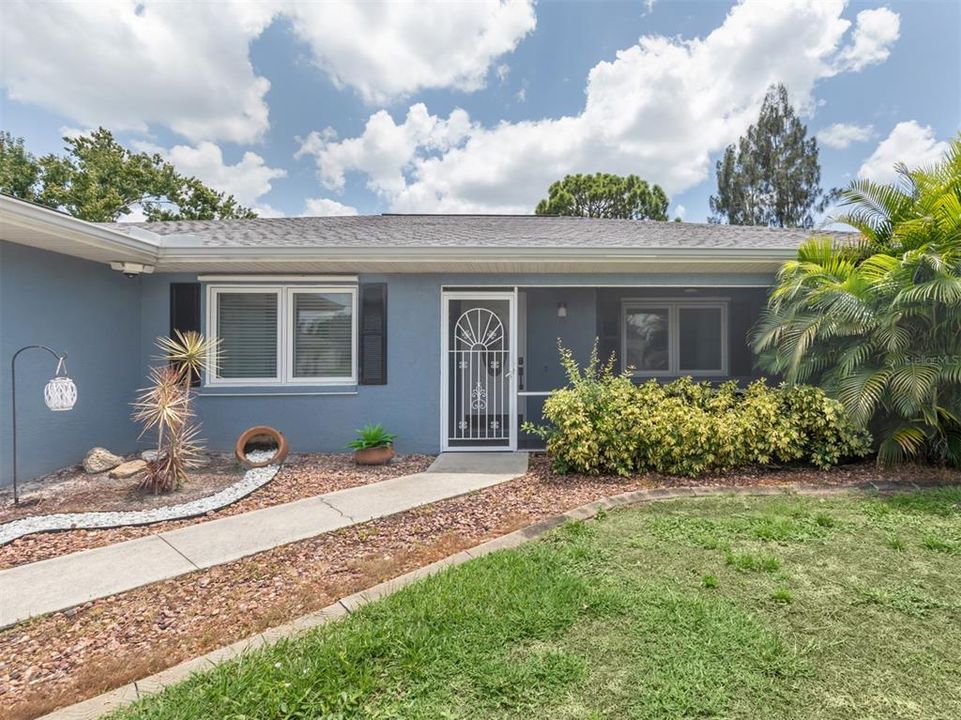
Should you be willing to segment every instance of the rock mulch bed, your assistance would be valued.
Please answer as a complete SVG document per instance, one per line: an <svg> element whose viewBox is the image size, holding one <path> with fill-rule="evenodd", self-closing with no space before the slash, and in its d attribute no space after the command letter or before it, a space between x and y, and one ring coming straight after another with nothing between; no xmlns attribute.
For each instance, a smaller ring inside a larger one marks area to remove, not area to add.
<svg viewBox="0 0 961 720"><path fill-rule="evenodd" d="M113 469L91 474L84 471L82 466L69 467L23 484L20 494L21 505L13 505L11 487L0 488L0 523L20 518L48 514L91 512L95 511L122 512L153 509L190 502L218 492L238 481L244 476L244 470L231 455L212 454L204 457L204 465L192 471L190 482L176 491L159 495L139 487L140 477L123 478L110 476ZM139 455L131 455L132 460L139 459Z"/></svg>
<svg viewBox="0 0 961 720"><path fill-rule="evenodd" d="M433 460L432 456L414 455L399 455L387 466L358 467L348 453L296 455L288 459L281 472L270 482L237 501L221 509L183 520L166 520L145 525L89 530L82 529L27 535L0 547L0 569L11 567L123 541L184 526L347 488L423 471ZM195 474L185 490L189 492L194 481L206 482L208 470ZM232 480L242 477L242 470L237 469ZM166 496L146 496L168 498L180 495L176 493ZM168 506L164 504L148 508L157 509Z"/></svg>
<svg viewBox="0 0 961 720"><path fill-rule="evenodd" d="M218 510L250 494L272 480L280 468L277 464L248 470L239 481L216 493L192 501L174 505L167 505L145 510L47 514L26 517L0 524L0 546L28 534L79 529L85 530L154 524L161 521L191 518Z"/></svg>
<svg viewBox="0 0 961 720"><path fill-rule="evenodd" d="M7 629L0 634L0 715L11 720L29 718L121 685L233 641L323 607L337 599L473 545L591 501L632 490L657 486L781 484L844 485L876 481L930 484L961 482L961 473L925 468L879 471L868 462L827 472L810 471L750 472L693 481L648 475L631 478L555 477L542 459L534 459L528 475L501 485L272 550L239 561L117 595Z"/></svg>

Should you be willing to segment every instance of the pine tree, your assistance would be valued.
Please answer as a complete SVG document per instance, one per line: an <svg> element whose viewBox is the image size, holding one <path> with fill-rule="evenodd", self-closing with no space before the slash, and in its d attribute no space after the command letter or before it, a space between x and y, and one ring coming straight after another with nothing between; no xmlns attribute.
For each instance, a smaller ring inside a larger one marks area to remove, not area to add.
<svg viewBox="0 0 961 720"><path fill-rule="evenodd" d="M813 227L815 218L813 213L823 211L836 196L835 190L826 193L821 189L817 142L814 137L808 138L806 126L800 121L789 101L786 88L779 84L768 89L756 124L750 126L736 145L729 145L716 165L717 194L710 197L711 222L744 225L763 225L779 227Z"/></svg>

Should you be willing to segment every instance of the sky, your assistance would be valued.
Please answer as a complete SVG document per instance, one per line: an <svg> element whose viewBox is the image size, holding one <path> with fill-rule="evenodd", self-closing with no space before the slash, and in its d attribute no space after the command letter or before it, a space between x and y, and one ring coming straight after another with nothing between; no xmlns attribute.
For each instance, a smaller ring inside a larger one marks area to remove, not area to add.
<svg viewBox="0 0 961 720"><path fill-rule="evenodd" d="M452 213L530 213L552 182L574 172L633 173L664 188L671 199L670 214L695 223L707 220L717 157L755 121L767 86L781 82L819 146L824 188L846 186L853 178L892 179L894 162L922 165L936 160L961 128L961 0L745 0L735 3L717 0L417 2L166 2L114 0L48 3L7 0L0 7L0 128L22 137L34 154L62 151L62 137L105 126L130 149L161 153L180 170L232 195L264 216L371 214L385 212Z"/></svg>

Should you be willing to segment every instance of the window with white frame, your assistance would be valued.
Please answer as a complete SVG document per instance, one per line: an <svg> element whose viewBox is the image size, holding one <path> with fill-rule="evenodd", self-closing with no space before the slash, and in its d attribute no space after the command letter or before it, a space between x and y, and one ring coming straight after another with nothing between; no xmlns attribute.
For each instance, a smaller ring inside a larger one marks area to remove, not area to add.
<svg viewBox="0 0 961 720"><path fill-rule="evenodd" d="M217 368L206 380L210 385L307 384L354 384L357 380L357 290L355 286L253 285L209 285L207 299L207 334L220 341Z"/></svg>
<svg viewBox="0 0 961 720"><path fill-rule="evenodd" d="M686 374L703 376L726 375L728 371L727 344L727 301L718 301L632 300L624 302L622 309L622 347L621 356L624 367L632 367L634 376L673 376Z"/></svg>

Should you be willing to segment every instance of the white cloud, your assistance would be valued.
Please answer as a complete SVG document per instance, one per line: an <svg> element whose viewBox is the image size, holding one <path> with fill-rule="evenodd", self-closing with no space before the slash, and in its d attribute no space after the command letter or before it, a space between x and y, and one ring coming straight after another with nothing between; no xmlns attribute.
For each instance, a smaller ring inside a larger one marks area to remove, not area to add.
<svg viewBox="0 0 961 720"><path fill-rule="evenodd" d="M515 99L517 103L522 103L526 101L526 88L522 87L515 93Z"/></svg>
<svg viewBox="0 0 961 720"><path fill-rule="evenodd" d="M168 149L144 142L134 142L130 144L137 151L160 154L163 158L172 163L180 174L196 177L214 189L234 196L240 204L251 207L262 217L274 217L282 214L261 200L272 188L273 181L288 175L284 169L269 167L261 156L252 152L245 152L238 163L229 164L224 161L223 152L219 146L210 142L200 142L196 146L178 145Z"/></svg>
<svg viewBox="0 0 961 720"><path fill-rule="evenodd" d="M308 198L305 202L305 216L353 216L358 214L357 209L351 206L346 205L331 199L317 197L319 198Z"/></svg>
<svg viewBox="0 0 961 720"><path fill-rule="evenodd" d="M424 88L451 88L472 92L482 87L490 66L498 57L513 50L521 39L534 29L536 21L532 0L475 0L471 2L449 2L445 0L412 3L384 0L377 2L292 3L286 11L291 17L295 33L310 45L315 63L325 71L337 85L353 87L368 103L382 103Z"/></svg>
<svg viewBox="0 0 961 720"><path fill-rule="evenodd" d="M900 18L898 14L885 7L875 9L863 10L857 14L855 28L851 44L842 51L840 60L843 67L857 72L868 65L883 62L890 55L890 47L899 38Z"/></svg>
<svg viewBox="0 0 961 720"><path fill-rule="evenodd" d="M893 182L897 177L894 167L896 163L904 163L912 168L922 167L939 161L948 149L948 143L936 140L931 126L921 126L915 120L897 123L887 138L881 141L873 153L862 165L856 175L861 179L868 179L882 183Z"/></svg>
<svg viewBox="0 0 961 720"><path fill-rule="evenodd" d="M490 66L535 27L535 16L531 0L414 3L333 1L322 3L303 3L292 0L173 3L148 0L101 0L97 2L39 3L22 0L5 2L0 37L5 62L0 82L14 100L37 105L86 126L104 125L115 131L147 132L151 125L164 125L191 141L224 140L242 143L257 141L269 127L266 78L257 75L250 61L249 46L277 17L287 17L297 37L308 44L313 62L339 86L351 87L369 102L381 102L426 88L453 88L470 92L482 87Z"/></svg>
<svg viewBox="0 0 961 720"><path fill-rule="evenodd" d="M67 126L63 126L59 128L59 133L62 138L74 139L91 134L96 128L85 128L85 129Z"/></svg>
<svg viewBox="0 0 961 720"><path fill-rule="evenodd" d="M683 204L676 204L673 215L683 220L685 217L687 209Z"/></svg>
<svg viewBox="0 0 961 720"><path fill-rule="evenodd" d="M222 139L241 142L256 140L268 126L268 110L264 98L270 82L256 75L248 57L248 43L269 24L272 14L269 6L256 4L178 3L139 3L132 0L112 0L100 2L59 3L5 2L0 39L4 47L4 67L0 81L13 99L38 105L88 126L107 125L113 130L147 131L150 124L161 124L190 139Z"/></svg>
<svg viewBox="0 0 961 720"><path fill-rule="evenodd" d="M818 80L849 70L844 41L852 23L842 17L843 0L769 2L746 0L733 8L720 26L703 38L686 39L649 35L617 53L615 59L598 63L588 74L584 109L577 115L501 124L487 128L470 122L465 112L445 119L430 114L423 105L415 105L399 125L384 110L371 116L361 136L338 140L329 133L312 133L297 156L314 155L321 180L329 188L342 188L347 172L365 173L368 185L385 197L392 211L406 212L530 212L551 182L567 173L602 171L639 174L673 194L697 184L708 176L711 156L733 141L755 120L768 85L785 82L797 107L808 113L814 106L813 89ZM446 145L433 139L431 127L457 127L457 132L446 131Z"/></svg>
<svg viewBox="0 0 961 720"><path fill-rule="evenodd" d="M217 190L234 195L241 204L255 205L261 197L271 190L273 180L285 177L287 173L284 169L268 167L261 156L252 152L245 152L240 161L232 165L225 163L221 147L209 142L202 142L194 147L179 145L172 147L167 154L168 158L181 173L195 176Z"/></svg>
<svg viewBox="0 0 961 720"><path fill-rule="evenodd" d="M874 129L872 125L861 126L853 124L835 123L817 133L817 139L824 145L838 149L843 149L855 142L864 142L874 137Z"/></svg>
<svg viewBox="0 0 961 720"><path fill-rule="evenodd" d="M398 124L383 110L371 115L360 137L337 141L335 132L330 127L320 132L315 131L302 141L295 158L311 155L315 158L321 182L329 189L342 190L345 183L345 174L349 171L358 171L366 174L368 187L383 196L390 198L404 191L407 185L406 174L412 169L415 158L434 152L444 152L455 146L465 138L472 128L466 111L455 109L446 120L430 115L425 105L418 103L410 108L404 121Z"/></svg>

